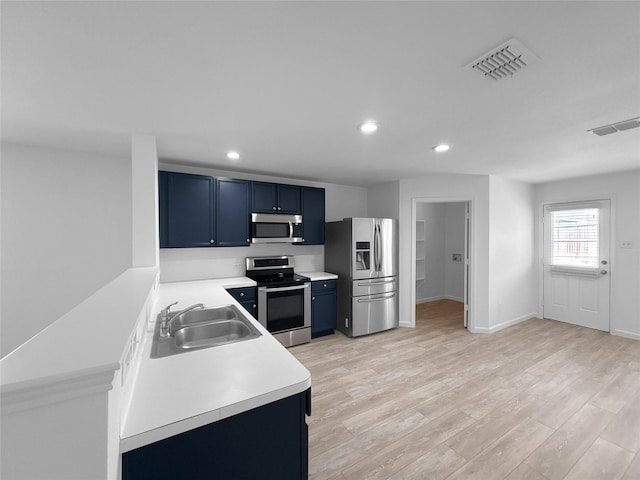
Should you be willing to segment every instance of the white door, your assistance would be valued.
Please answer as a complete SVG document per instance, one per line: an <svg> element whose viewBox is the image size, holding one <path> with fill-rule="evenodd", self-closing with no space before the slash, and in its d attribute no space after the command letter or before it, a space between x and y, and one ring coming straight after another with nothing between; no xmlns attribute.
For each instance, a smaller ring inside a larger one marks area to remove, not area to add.
<svg viewBox="0 0 640 480"><path fill-rule="evenodd" d="M609 317L610 275L609 241L610 203L607 199L599 201L548 205L544 207L544 256L543 299L544 317L573 324L610 332Z"/></svg>
<svg viewBox="0 0 640 480"><path fill-rule="evenodd" d="M465 238L463 266L464 266L464 327L469 329L469 285L470 263L470 243L469 239L470 229L470 202L465 202Z"/></svg>

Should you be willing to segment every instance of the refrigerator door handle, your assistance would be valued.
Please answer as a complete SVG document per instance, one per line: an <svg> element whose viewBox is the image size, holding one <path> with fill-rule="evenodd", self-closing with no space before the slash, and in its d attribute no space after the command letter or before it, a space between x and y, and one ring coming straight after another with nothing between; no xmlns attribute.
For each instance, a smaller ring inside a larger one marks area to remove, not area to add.
<svg viewBox="0 0 640 480"><path fill-rule="evenodd" d="M375 267L376 273L380 271L380 233L380 225L376 222L374 233L374 257Z"/></svg>
<svg viewBox="0 0 640 480"><path fill-rule="evenodd" d="M368 303L386 300L390 299L396 296L396 292L392 292L383 296L364 298L358 298L358 303Z"/></svg>
<svg viewBox="0 0 640 480"><path fill-rule="evenodd" d="M384 284L397 282L395 277L392 278L388 279L372 280L370 280L358 282L357 286L367 286Z"/></svg>

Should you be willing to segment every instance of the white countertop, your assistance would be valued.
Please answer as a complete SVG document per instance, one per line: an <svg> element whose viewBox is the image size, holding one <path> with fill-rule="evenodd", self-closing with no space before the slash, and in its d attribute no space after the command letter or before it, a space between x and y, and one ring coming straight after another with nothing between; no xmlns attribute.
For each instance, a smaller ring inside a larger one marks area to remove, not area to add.
<svg viewBox="0 0 640 480"><path fill-rule="evenodd" d="M130 404L120 431L120 449L124 452L304 391L311 386L310 372L230 296L224 289L255 286L255 282L245 277L160 284L155 310L151 317L155 318L160 309L176 301L181 302L173 308L177 311L195 303L204 303L207 307L235 303L263 335L259 338L155 359L150 358L153 331L148 331L144 339L142 356Z"/></svg>
<svg viewBox="0 0 640 480"><path fill-rule="evenodd" d="M337 279L339 277L335 274L326 272L301 272L301 274L308 277L313 281L329 280L333 279Z"/></svg>

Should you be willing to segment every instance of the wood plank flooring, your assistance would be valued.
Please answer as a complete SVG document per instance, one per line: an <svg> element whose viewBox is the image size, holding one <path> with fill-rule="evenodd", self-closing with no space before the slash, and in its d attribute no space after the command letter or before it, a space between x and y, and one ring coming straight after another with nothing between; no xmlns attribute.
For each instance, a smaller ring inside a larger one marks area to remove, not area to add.
<svg viewBox="0 0 640 480"><path fill-rule="evenodd" d="M521 479L544 480L607 479L640 480L640 341L613 336L607 333L548 320L532 319L491 335L470 334L462 326L462 305L458 302L443 300L417 305L416 329L403 328L354 339L337 334L289 349L312 373L312 415L309 419L309 479Z"/></svg>

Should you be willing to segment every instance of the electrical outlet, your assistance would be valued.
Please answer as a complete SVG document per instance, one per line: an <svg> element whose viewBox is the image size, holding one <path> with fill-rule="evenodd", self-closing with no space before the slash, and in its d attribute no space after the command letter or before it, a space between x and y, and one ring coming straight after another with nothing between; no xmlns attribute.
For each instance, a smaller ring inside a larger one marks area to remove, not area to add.
<svg viewBox="0 0 640 480"><path fill-rule="evenodd" d="M633 247L633 241L631 240L622 240L620 243L620 248L627 249L632 249Z"/></svg>

